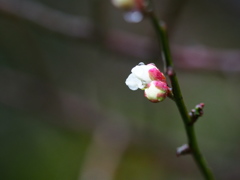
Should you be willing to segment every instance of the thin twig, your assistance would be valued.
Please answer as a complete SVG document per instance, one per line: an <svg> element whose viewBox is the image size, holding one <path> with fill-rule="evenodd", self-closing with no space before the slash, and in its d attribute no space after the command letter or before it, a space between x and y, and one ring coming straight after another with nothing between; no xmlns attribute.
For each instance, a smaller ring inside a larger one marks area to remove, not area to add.
<svg viewBox="0 0 240 180"><path fill-rule="evenodd" d="M160 24L156 16L152 10L151 10L147 12L147 16L150 18L157 35L158 39L159 42L162 48L163 58L165 66L165 71L169 77L171 82L173 95L174 95L174 99L180 113L185 126L186 133L188 138L188 144L191 150L191 153L195 161L206 180L215 180L211 171L208 167L206 162L203 157L199 149L195 133L194 126L188 124L191 120L190 115L189 117L188 112L182 96L181 90L178 81L176 74L174 71L173 67L173 63L170 51L166 29L165 25L161 21Z"/></svg>

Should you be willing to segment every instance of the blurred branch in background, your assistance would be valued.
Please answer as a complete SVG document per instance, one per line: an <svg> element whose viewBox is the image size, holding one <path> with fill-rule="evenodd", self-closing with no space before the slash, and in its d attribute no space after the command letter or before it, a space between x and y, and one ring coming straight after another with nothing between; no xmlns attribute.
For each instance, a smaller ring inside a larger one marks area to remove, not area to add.
<svg viewBox="0 0 240 180"><path fill-rule="evenodd" d="M240 51L238 50L223 50L211 48L201 47L174 47L173 59L175 59L175 64L179 67L184 69L188 69L195 70L200 69L214 71L218 71L228 73L239 73L240 71Z"/></svg>
<svg viewBox="0 0 240 180"><path fill-rule="evenodd" d="M107 121L99 125L93 133L93 140L91 143L87 153L85 163L84 163L80 173L79 180L113 180L115 177L117 168L128 145L130 139L129 135L129 130L126 123L125 124L122 117L114 115L111 119L120 119L116 124L116 121L112 122L113 121Z"/></svg>
<svg viewBox="0 0 240 180"><path fill-rule="evenodd" d="M189 70L204 70L226 72L240 72L240 50L234 50L218 49L203 47L187 47L173 46L172 49L174 62L177 67ZM156 45L152 43L150 38L145 37L141 37L136 35L122 32L113 31L109 33L109 43L106 44L111 44L110 48L115 51L125 54L144 59L151 58L153 54L157 54L158 50Z"/></svg>
<svg viewBox="0 0 240 180"><path fill-rule="evenodd" d="M48 7L38 2L34 2L25 0L0 0L0 10L3 13L34 23L50 31L72 38L92 40L92 38L97 41L99 39L94 35L96 31L94 23L90 19L78 16L71 15ZM240 51L238 50L217 49L197 47L181 47L175 46L173 49L173 56L176 66L181 68L195 70L199 69L219 71L222 72L240 72ZM109 49L116 52L127 55L143 59L152 58L153 54L158 58L158 52L157 45L153 43L151 38L141 36L116 30L109 30L102 40L104 45ZM178 9L172 10L172 13L178 14L183 5ZM172 22L173 20L168 20Z"/></svg>
<svg viewBox="0 0 240 180"><path fill-rule="evenodd" d="M92 35L92 29L93 31L92 23L86 18L81 17L68 14L62 12L48 7L43 4L39 3L39 2L23 0L0 0L0 10L3 12L21 19L27 20L36 24L51 31L75 38L89 38L90 35Z"/></svg>

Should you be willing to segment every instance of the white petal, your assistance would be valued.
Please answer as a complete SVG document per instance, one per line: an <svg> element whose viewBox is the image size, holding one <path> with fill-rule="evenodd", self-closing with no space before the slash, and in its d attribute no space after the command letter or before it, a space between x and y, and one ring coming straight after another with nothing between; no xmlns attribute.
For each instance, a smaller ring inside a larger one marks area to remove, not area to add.
<svg viewBox="0 0 240 180"><path fill-rule="evenodd" d="M135 76L136 75L130 74L126 80L125 82L128 87L132 90L137 90L142 84L141 80L140 80Z"/></svg>
<svg viewBox="0 0 240 180"><path fill-rule="evenodd" d="M149 76L149 72L148 74L149 69L150 69L152 68L146 65L138 65L136 66L131 70L134 75L138 78L146 83L146 84L151 82L151 80Z"/></svg>

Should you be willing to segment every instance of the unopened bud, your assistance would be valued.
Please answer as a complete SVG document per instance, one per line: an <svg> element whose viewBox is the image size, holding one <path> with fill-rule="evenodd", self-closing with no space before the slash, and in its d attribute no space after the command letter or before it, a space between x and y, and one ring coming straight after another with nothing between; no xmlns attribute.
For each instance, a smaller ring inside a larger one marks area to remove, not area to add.
<svg viewBox="0 0 240 180"><path fill-rule="evenodd" d="M149 66L153 65L152 66L151 70L150 68L148 72L150 77L152 80L156 80L166 82L166 78L164 74L161 72L160 71L154 64L148 64L148 66Z"/></svg>
<svg viewBox="0 0 240 180"><path fill-rule="evenodd" d="M120 9L122 9L128 11L138 11L142 13L144 13L145 7L146 9L146 4L145 0L112 0L112 4L116 7Z"/></svg>
<svg viewBox="0 0 240 180"><path fill-rule="evenodd" d="M189 112L189 116L191 117L191 121L190 121L189 125L193 125L198 119L199 117L203 116L203 109L205 105L204 103L199 103L201 104L196 105L196 107Z"/></svg>
<svg viewBox="0 0 240 180"><path fill-rule="evenodd" d="M167 82L157 81L153 81L148 84L147 83L147 87L144 92L145 97L150 100L150 101L155 103L158 102L162 101L167 97L168 93L168 87L166 83Z"/></svg>
<svg viewBox="0 0 240 180"><path fill-rule="evenodd" d="M112 4L116 7L124 10L130 10L134 8L135 6L135 0L112 0Z"/></svg>

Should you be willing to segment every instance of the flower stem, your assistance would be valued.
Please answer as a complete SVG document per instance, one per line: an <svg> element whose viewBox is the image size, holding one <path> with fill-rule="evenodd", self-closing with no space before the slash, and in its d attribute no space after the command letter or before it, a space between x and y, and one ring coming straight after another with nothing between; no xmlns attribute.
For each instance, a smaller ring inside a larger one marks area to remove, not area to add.
<svg viewBox="0 0 240 180"><path fill-rule="evenodd" d="M150 19L156 32L157 36L159 42L161 47L162 47L163 59L165 66L165 71L166 73L169 77L171 82L174 99L175 102L181 115L185 128L188 140L188 143L191 150L191 153L198 167L205 178L207 180L214 180L214 177L210 169L209 169L205 160L199 149L198 144L195 133L194 126L190 123L191 119L189 115L185 104L182 95L180 87L178 81L176 73L174 72L172 59L169 45L168 40L165 24L163 22L159 22L156 16L152 10L149 11L145 13Z"/></svg>

